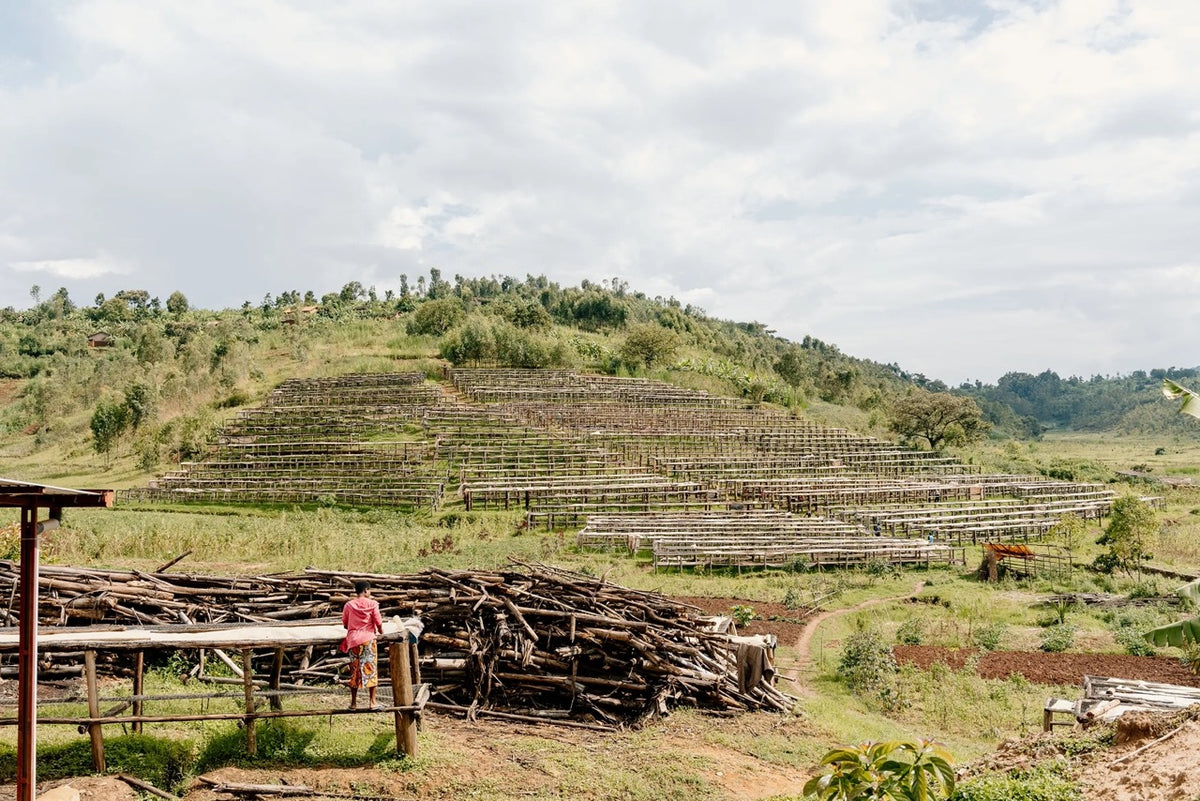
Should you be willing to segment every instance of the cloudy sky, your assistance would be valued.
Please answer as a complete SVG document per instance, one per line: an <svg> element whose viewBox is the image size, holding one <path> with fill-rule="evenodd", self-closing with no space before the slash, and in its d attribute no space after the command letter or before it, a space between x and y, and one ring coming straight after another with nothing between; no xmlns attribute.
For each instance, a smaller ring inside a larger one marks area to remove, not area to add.
<svg viewBox="0 0 1200 801"><path fill-rule="evenodd" d="M1086 376L1200 363L1200 3L1179 0L742 0L487 2L98 0L32 2L0 0L0 306L29 307L31 286L68 288L77 303L130 287L165 297L178 288L197 306L228 307L286 289L333 291L352 279L384 290L437 266L445 275L544 274L564 285L618 276L649 295L674 296L721 318L761 321L790 339L812 334L849 352L948 381L994 380L1009 370Z"/></svg>

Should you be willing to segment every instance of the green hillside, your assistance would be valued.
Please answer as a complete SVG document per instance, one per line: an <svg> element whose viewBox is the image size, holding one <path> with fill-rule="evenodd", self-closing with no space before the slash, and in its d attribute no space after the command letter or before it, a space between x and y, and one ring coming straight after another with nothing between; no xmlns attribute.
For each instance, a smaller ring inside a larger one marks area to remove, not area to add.
<svg viewBox="0 0 1200 801"><path fill-rule="evenodd" d="M318 298L314 292L285 291L235 310L197 310L178 292L163 302L140 290L124 290L86 306L74 303L64 288L26 310L0 310L0 448L11 471L41 480L58 481L103 473L108 484L131 486L171 464L199 456L218 424L241 408L258 404L272 387L287 378L415 368L438 375L442 365L542 367L572 367L611 375L656 377L683 386L791 409L814 420L887 436L887 405L915 385L898 367L854 358L811 336L796 344L776 336L763 324L722 321L670 298L649 298L617 281L563 288L543 277L444 280L434 269L411 290L381 296L355 282ZM106 341L89 343L92 334L108 335Z"/></svg>

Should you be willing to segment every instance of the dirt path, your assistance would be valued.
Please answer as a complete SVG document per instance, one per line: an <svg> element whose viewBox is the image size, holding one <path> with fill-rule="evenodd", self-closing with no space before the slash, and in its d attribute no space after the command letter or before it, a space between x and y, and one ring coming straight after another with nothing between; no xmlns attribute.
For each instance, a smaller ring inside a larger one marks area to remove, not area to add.
<svg viewBox="0 0 1200 801"><path fill-rule="evenodd" d="M883 598L867 600L852 607L822 612L808 619L794 646L796 653L796 659L788 668L788 674L780 673L792 682L796 691L803 696L811 696L811 690L800 683L800 677L812 664L811 642L819 625L826 620L882 604L890 603L915 596L923 589L925 582L922 580L915 585L911 592L905 594Z"/></svg>

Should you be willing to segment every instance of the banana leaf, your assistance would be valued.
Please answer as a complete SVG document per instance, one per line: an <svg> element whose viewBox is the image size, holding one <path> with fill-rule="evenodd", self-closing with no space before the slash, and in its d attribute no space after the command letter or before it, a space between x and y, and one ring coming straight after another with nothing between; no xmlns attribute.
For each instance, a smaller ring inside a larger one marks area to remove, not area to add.
<svg viewBox="0 0 1200 801"><path fill-rule="evenodd" d="M1200 606L1200 579L1196 579L1180 587L1175 590L1176 594L1187 601L1196 606Z"/></svg>
<svg viewBox="0 0 1200 801"><path fill-rule="evenodd" d="M1164 377L1162 390L1165 397L1171 400L1184 399L1179 412L1200 418L1200 395Z"/></svg>
<svg viewBox="0 0 1200 801"><path fill-rule="evenodd" d="M1155 628L1145 633L1144 638L1149 642L1157 646L1169 646L1182 647L1187 644L1200 642L1200 616Z"/></svg>

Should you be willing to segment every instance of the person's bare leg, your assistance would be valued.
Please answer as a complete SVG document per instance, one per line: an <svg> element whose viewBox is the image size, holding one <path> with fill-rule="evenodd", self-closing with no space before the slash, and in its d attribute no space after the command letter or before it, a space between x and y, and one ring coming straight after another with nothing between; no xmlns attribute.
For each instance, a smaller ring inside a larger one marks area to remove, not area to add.
<svg viewBox="0 0 1200 801"><path fill-rule="evenodd" d="M377 687L373 686L368 689L369 697L369 706L373 708L377 706L376 697L376 688Z"/></svg>
<svg viewBox="0 0 1200 801"><path fill-rule="evenodd" d="M358 689L353 687L350 690L350 704L349 709L355 709L356 707Z"/></svg>

